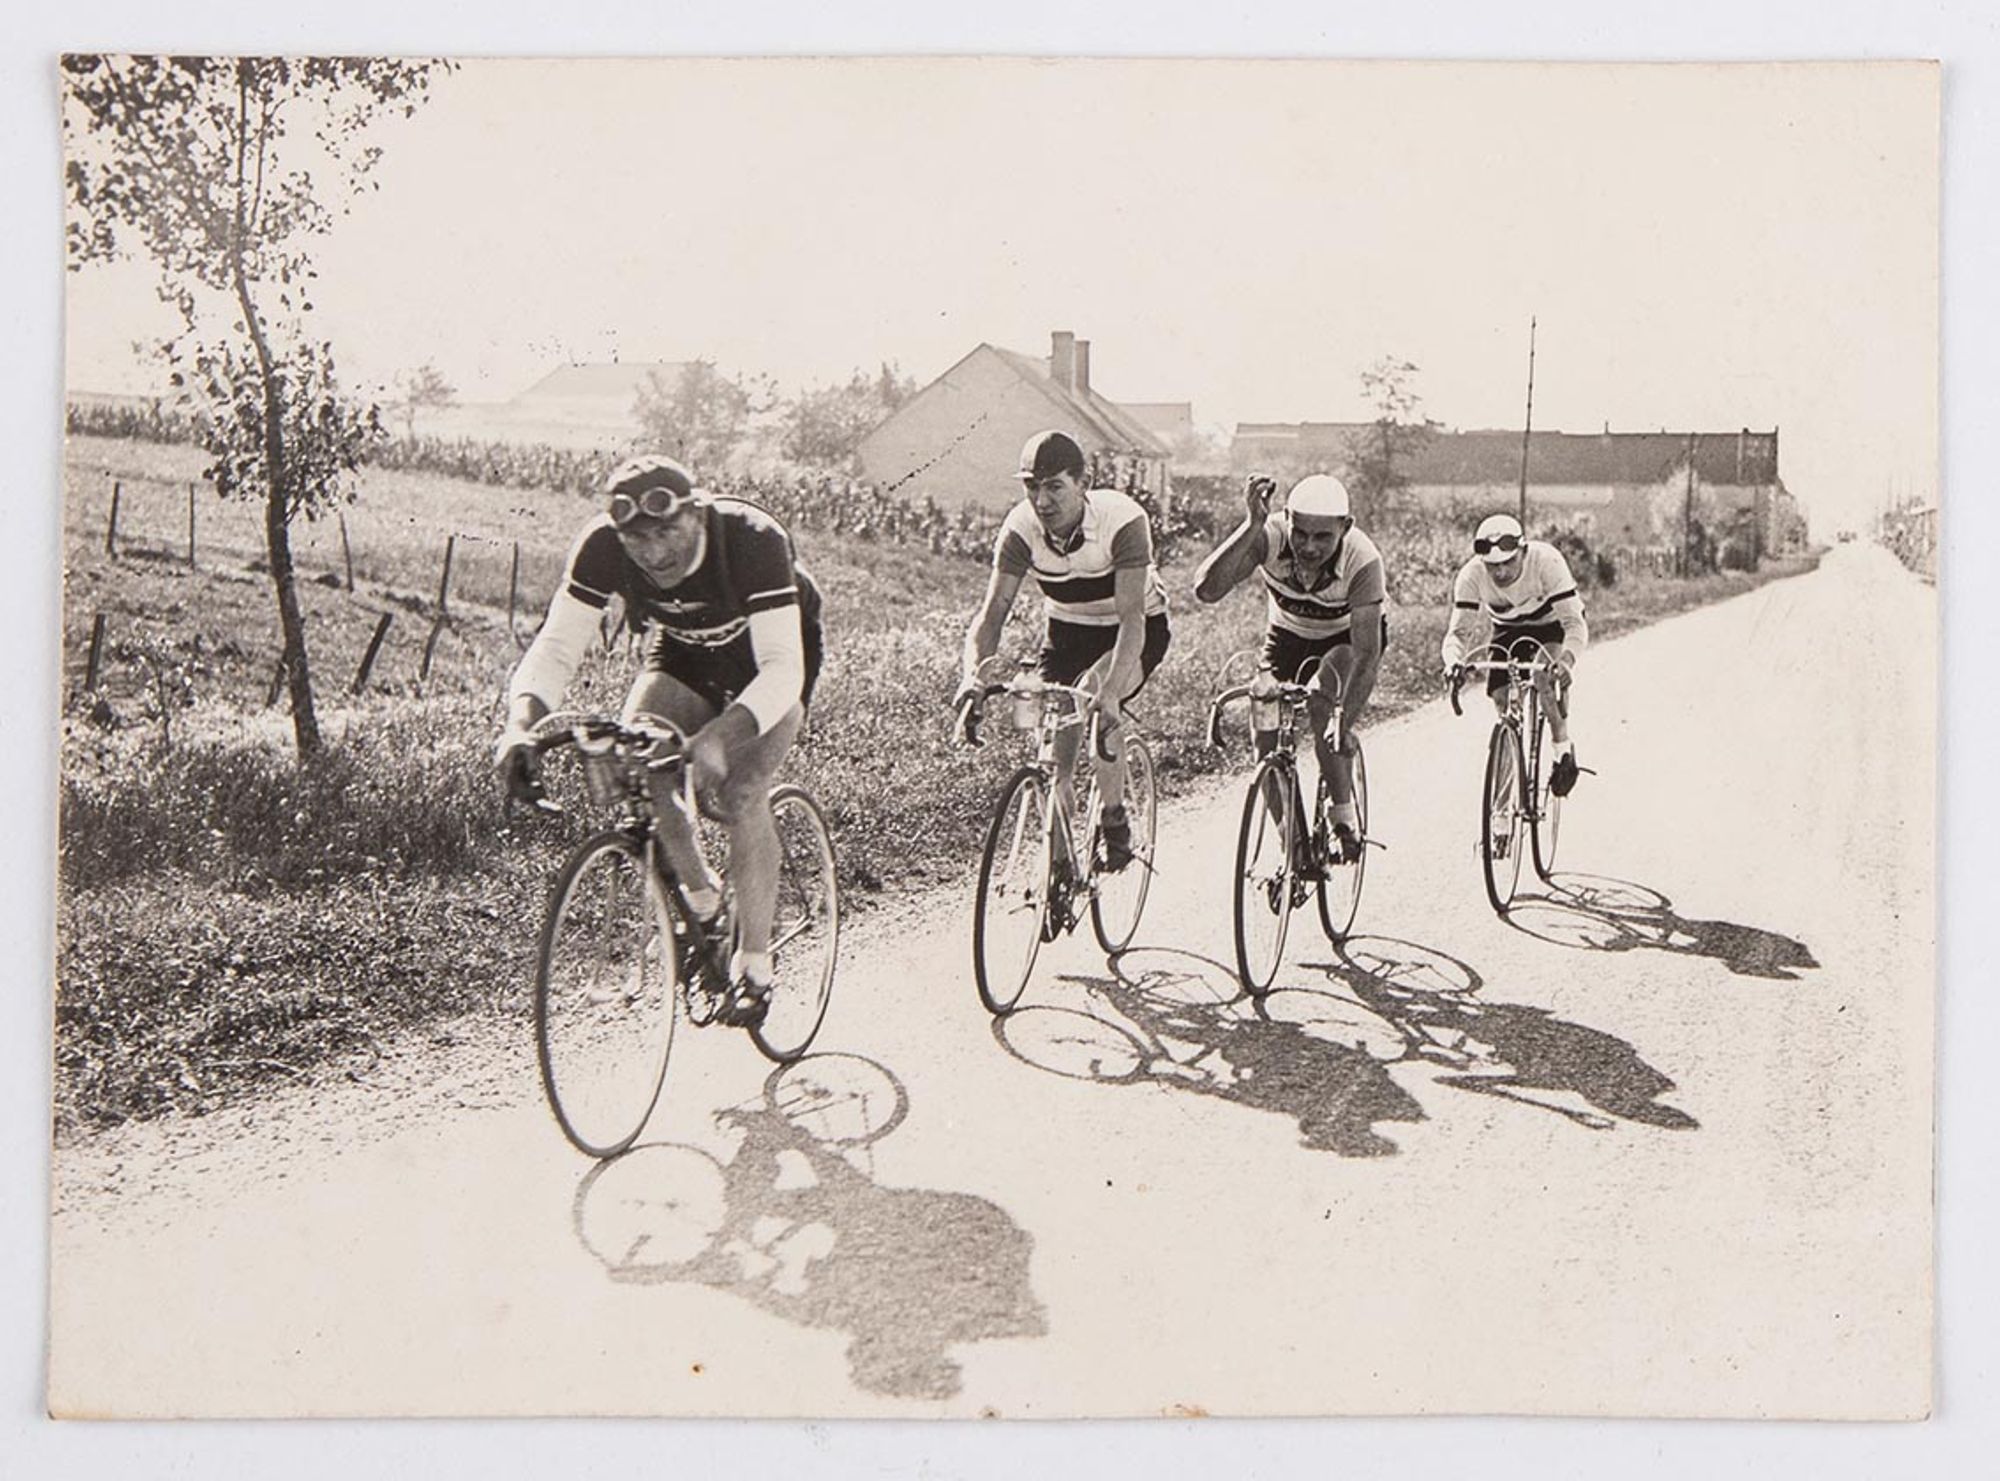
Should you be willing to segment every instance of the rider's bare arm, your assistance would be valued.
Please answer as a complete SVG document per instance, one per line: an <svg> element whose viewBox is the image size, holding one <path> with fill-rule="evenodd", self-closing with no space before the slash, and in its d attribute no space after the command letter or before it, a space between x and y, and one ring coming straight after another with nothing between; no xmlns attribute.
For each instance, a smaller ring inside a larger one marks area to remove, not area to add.
<svg viewBox="0 0 2000 1481"><path fill-rule="evenodd" d="M1275 485L1268 479L1253 477L1245 487L1246 516L1223 542L1197 568L1195 592L1198 599L1207 603L1219 601L1244 580L1253 574L1269 553L1266 526L1270 494Z"/></svg>
<svg viewBox="0 0 2000 1481"><path fill-rule="evenodd" d="M1448 670L1465 662L1466 651L1461 629L1468 617L1476 617L1480 610L1475 573L1477 564L1469 562L1460 569L1454 581L1452 597L1441 650L1442 664Z"/></svg>
<svg viewBox="0 0 2000 1481"><path fill-rule="evenodd" d="M1025 571L1012 571L996 566L991 573L986 592L979 609L968 628L961 655L961 689L972 687L979 664L997 650L1004 625L1018 593Z"/></svg>
<svg viewBox="0 0 2000 1481"><path fill-rule="evenodd" d="M1118 629L1102 691L1107 698L1122 701L1138 688L1143 676L1142 659L1146 633L1145 603L1148 586L1149 565L1143 562L1135 565L1121 564L1114 567L1114 597L1118 618ZM1114 723L1118 714L1117 704L1111 704L1106 712ZM1150 561L1150 537L1144 546Z"/></svg>
<svg viewBox="0 0 2000 1481"><path fill-rule="evenodd" d="M1563 651L1557 658L1571 666L1588 643L1588 629L1583 604L1574 580L1559 552L1552 552L1558 571L1558 586L1551 599L1554 617L1560 622L1563 632Z"/></svg>
<svg viewBox="0 0 2000 1481"><path fill-rule="evenodd" d="M1378 559L1356 572L1350 584L1352 668L1347 679L1342 701L1346 725L1351 729L1365 710L1377 676L1382 652L1382 608L1386 595L1382 567Z"/></svg>

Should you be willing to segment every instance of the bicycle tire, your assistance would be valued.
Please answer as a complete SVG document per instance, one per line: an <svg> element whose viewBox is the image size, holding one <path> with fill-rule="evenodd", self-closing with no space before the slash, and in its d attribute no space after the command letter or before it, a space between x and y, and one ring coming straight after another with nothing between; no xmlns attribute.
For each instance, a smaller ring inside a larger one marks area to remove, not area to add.
<svg viewBox="0 0 2000 1481"><path fill-rule="evenodd" d="M1340 944L1351 930L1358 909L1365 873L1367 850L1365 845L1352 863L1337 865L1328 860L1321 860L1321 876L1315 889L1322 930L1330 943ZM1359 739L1352 740L1351 774L1360 838L1367 839L1368 811L1365 757ZM1324 775L1319 779L1317 795L1318 836L1331 842L1333 797Z"/></svg>
<svg viewBox="0 0 2000 1481"><path fill-rule="evenodd" d="M780 848L778 888L772 926L772 993L764 1020L750 1030L754 1044L773 1063L790 1064L807 1053L822 1024L828 1007L837 963L840 923L837 871L830 832L814 799L800 787L785 784L772 790L770 802Z"/></svg>
<svg viewBox="0 0 2000 1481"><path fill-rule="evenodd" d="M534 1015L538 1064L549 1105L566 1138L584 1154L602 1159L625 1152L645 1129L663 1088L679 1005L675 906L653 878L644 845L620 829L588 837L570 853L552 885L537 946Z"/></svg>
<svg viewBox="0 0 2000 1481"><path fill-rule="evenodd" d="M1024 765L1009 778L997 801L982 854L972 933L975 979L982 1002L996 1017L1011 1012L1027 986L1044 934L1049 905L1048 884L1052 867L1048 783L1040 768Z"/></svg>
<svg viewBox="0 0 2000 1481"><path fill-rule="evenodd" d="M1482 788L1481 853L1482 871L1489 900L1496 912L1505 915L1518 886L1525 774L1522 763L1519 736L1512 726L1502 722L1493 726Z"/></svg>
<svg viewBox="0 0 2000 1481"><path fill-rule="evenodd" d="M1269 991L1282 958L1293 899L1294 864L1301 804L1295 771L1287 753L1274 752L1260 761L1246 790L1235 860L1233 899L1234 946L1240 982L1254 998ZM1267 797L1278 803L1275 819Z"/></svg>
<svg viewBox="0 0 2000 1481"><path fill-rule="evenodd" d="M1126 770L1126 809L1132 836L1133 856L1122 870L1110 874L1097 865L1098 840L1094 832L1090 842L1093 871L1091 910L1093 930L1103 951L1114 956L1131 943L1142 917L1154 867L1156 837L1157 801L1154 769L1150 749L1139 735L1128 732L1123 741Z"/></svg>
<svg viewBox="0 0 2000 1481"><path fill-rule="evenodd" d="M1554 764L1554 741L1546 716L1538 707L1536 749L1537 763L1530 774L1533 781L1529 809L1533 862L1537 875L1545 882L1552 878L1556 860L1563 799L1549 787L1549 772Z"/></svg>

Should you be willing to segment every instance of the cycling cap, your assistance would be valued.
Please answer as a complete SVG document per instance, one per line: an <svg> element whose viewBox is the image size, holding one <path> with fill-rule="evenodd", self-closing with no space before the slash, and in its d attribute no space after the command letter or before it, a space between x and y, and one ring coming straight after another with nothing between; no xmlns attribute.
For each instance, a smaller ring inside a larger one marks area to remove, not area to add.
<svg viewBox="0 0 2000 1481"><path fill-rule="evenodd" d="M1478 527L1473 541L1475 553L1489 563L1502 563L1512 558L1524 546L1525 538L1521 524L1514 516L1497 512L1483 520Z"/></svg>
<svg viewBox="0 0 2000 1481"><path fill-rule="evenodd" d="M630 459L614 470L606 480L605 489L613 522L621 527L641 516L664 520L693 490L692 478L687 469L676 461L661 454L645 454Z"/></svg>
<svg viewBox="0 0 2000 1481"><path fill-rule="evenodd" d="M1289 514L1324 517L1349 517L1350 509L1348 492L1339 478L1326 474L1314 474L1301 479L1288 494L1286 506Z"/></svg>
<svg viewBox="0 0 2000 1481"><path fill-rule="evenodd" d="M1074 438L1059 430L1050 430L1035 434L1023 446L1017 478L1026 481L1037 481L1068 472L1080 478L1085 474L1086 460L1083 451Z"/></svg>

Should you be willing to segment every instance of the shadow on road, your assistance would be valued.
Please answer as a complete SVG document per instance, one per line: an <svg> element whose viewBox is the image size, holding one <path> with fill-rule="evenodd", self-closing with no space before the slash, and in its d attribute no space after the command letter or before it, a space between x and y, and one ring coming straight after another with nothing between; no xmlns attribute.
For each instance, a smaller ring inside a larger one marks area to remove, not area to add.
<svg viewBox="0 0 2000 1481"><path fill-rule="evenodd" d="M1151 948L1128 951L1112 962L1113 977L1072 976L1092 1001L1090 1009L1032 1006L994 1020L994 1036L1015 1058L1049 1072L1110 1083L1153 1083L1295 1119L1303 1145L1350 1158L1394 1155L1399 1147L1375 1129L1378 1123L1422 1121L1424 1110L1387 1072L1370 1043L1393 1054L1392 1036L1366 1012L1302 1023L1267 1015L1242 995L1233 971L1191 952Z"/></svg>
<svg viewBox="0 0 2000 1481"><path fill-rule="evenodd" d="M1820 966L1805 943L1772 931L1726 921L1689 919L1672 912L1670 900L1656 891L1631 882L1578 873L1557 872L1547 884L1548 894L1520 896L1504 917L1511 926L1538 939L1573 948L1609 952L1645 949L1713 958L1739 976L1788 981L1798 980L1800 971Z"/></svg>
<svg viewBox="0 0 2000 1481"><path fill-rule="evenodd" d="M1469 965L1424 946L1389 938L1356 936L1340 947L1327 974L1396 1033L1403 1046L1399 1060L1429 1062L1453 1072L1439 1077L1436 1083L1532 1105L1596 1130L1610 1129L1617 1118L1668 1129L1694 1129L1698 1121L1657 1098L1675 1086L1671 1078L1645 1062L1630 1043L1604 1032L1560 1019L1547 1009L1490 1001L1475 995L1481 980ZM1544 1100L1543 1096L1574 1095L1590 1109Z"/></svg>
<svg viewBox="0 0 2000 1481"><path fill-rule="evenodd" d="M593 1168L576 1189L572 1221L579 1239L617 1281L638 1284L695 1283L730 1292L801 1326L850 1332L849 1374L859 1389L893 1397L943 1399L959 1393L962 1373L948 1351L953 1344L1045 1334L1045 1314L1028 1278L1032 1239L999 1205L970 1194L882 1186L872 1176L872 1146L895 1130L907 1113L907 1094L886 1068L856 1055L819 1055L772 1072L761 1101L717 1113L717 1123L741 1137L727 1161L692 1146L652 1142Z"/></svg>

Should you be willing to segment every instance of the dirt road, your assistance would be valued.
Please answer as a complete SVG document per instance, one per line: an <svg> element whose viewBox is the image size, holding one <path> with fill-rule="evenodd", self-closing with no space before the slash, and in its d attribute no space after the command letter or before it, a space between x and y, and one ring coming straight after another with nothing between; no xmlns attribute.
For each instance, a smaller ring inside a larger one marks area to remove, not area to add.
<svg viewBox="0 0 2000 1481"><path fill-rule="evenodd" d="M1024 1007L997 1027L978 1005L967 967L968 891L927 899L854 940L816 1056L776 1077L741 1037L689 1032L642 1150L595 1170L556 1135L517 1024L407 1045L366 1084L328 1082L189 1124L137 1129L58 1156L51 1392L60 1411L117 1414L588 1413L883 1414L1563 1412L1911 1416L1930 1403L1935 596L1875 547L1843 547L1815 572L1600 646L1581 665L1574 719L1586 776L1567 811L1557 883L1499 920L1484 901L1472 845L1487 717L1435 705L1368 733L1376 853L1354 939L1337 952L1302 919L1278 991L1261 1010L1235 993L1225 892L1240 778L1166 811L1158 879L1137 947L1109 966L1085 936L1046 950Z"/></svg>

